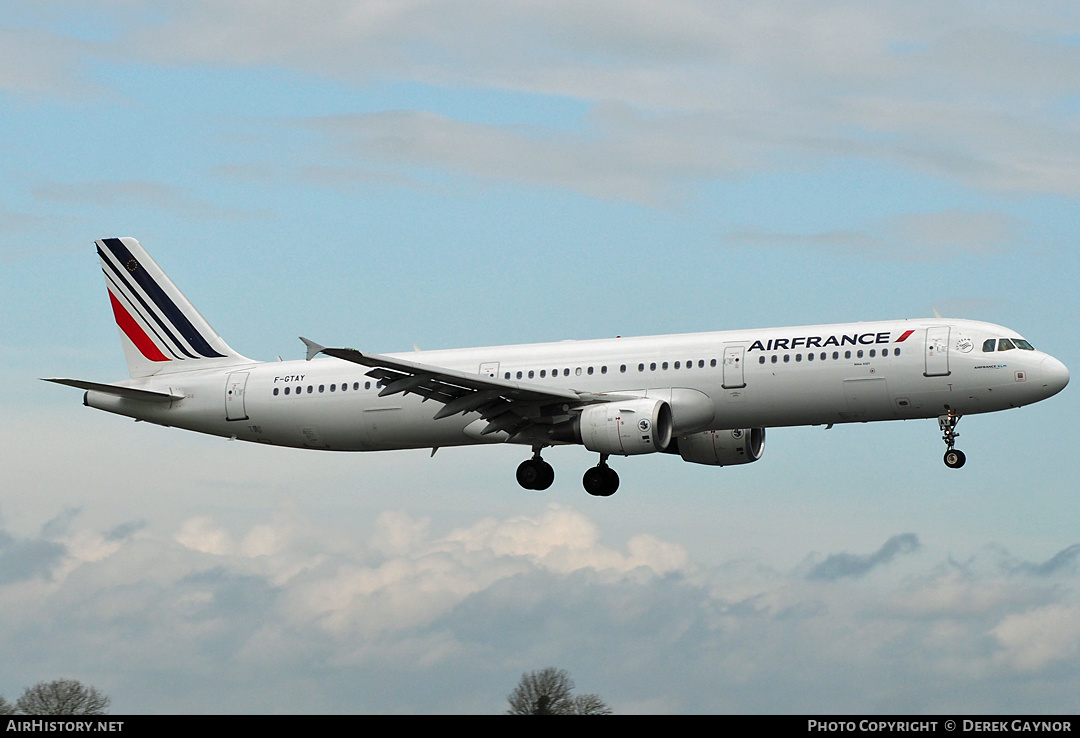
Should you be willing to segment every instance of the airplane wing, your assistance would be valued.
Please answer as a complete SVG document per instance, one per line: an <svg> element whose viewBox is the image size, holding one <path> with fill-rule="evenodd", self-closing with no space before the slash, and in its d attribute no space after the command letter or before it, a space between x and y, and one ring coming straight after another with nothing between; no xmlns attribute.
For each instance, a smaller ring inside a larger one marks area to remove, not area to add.
<svg viewBox="0 0 1080 738"><path fill-rule="evenodd" d="M433 418L444 418L476 411L488 424L481 432L481 436L503 430L512 436L544 418L567 414L588 404L628 399L621 395L599 394L489 377L485 375L464 372L346 348L328 348L301 337L307 348L307 360L321 354L369 367L367 375L383 382L378 396L413 393L444 405Z"/></svg>

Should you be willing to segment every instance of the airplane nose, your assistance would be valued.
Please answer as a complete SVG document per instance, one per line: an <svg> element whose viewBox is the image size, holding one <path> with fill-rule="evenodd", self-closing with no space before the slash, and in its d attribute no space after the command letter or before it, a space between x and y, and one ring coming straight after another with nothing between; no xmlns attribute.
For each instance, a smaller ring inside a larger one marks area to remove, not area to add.
<svg viewBox="0 0 1080 738"><path fill-rule="evenodd" d="M1055 358L1048 356L1040 362L1038 376L1042 383L1049 391L1048 397L1058 393L1069 383L1070 375L1068 368L1060 361Z"/></svg>

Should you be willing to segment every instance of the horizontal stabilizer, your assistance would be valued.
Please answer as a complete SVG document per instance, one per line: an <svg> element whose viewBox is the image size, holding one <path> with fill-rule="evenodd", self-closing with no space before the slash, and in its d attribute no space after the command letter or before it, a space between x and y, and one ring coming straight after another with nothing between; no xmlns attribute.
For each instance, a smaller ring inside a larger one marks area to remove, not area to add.
<svg viewBox="0 0 1080 738"><path fill-rule="evenodd" d="M184 399L184 395L164 392L140 389L110 384L99 383L82 380L62 378L46 378L42 380L90 391L94 391L129 399L147 402L169 402Z"/></svg>

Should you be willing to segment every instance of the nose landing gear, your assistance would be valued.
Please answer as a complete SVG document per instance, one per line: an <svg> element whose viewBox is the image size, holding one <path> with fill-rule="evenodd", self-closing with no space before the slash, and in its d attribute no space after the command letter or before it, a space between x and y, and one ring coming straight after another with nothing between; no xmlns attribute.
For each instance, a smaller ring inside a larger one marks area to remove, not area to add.
<svg viewBox="0 0 1080 738"><path fill-rule="evenodd" d="M961 416L950 408L946 415L939 416L939 427L943 434L943 440L947 447L943 460L946 466L955 469L962 467L966 461L966 455L961 451L954 448L955 440L959 435L955 430Z"/></svg>

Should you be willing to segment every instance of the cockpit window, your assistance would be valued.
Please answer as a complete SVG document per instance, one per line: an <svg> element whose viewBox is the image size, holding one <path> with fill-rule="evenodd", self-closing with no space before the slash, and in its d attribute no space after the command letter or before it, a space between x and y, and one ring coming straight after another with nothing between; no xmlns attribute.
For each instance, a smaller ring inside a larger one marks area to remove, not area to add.
<svg viewBox="0 0 1080 738"><path fill-rule="evenodd" d="M1020 338L1011 338L1013 339L1003 338L997 339L991 338L984 341L982 348L983 352L1006 351L1015 349L1019 349L1031 351L1035 350L1033 346L1025 340Z"/></svg>

